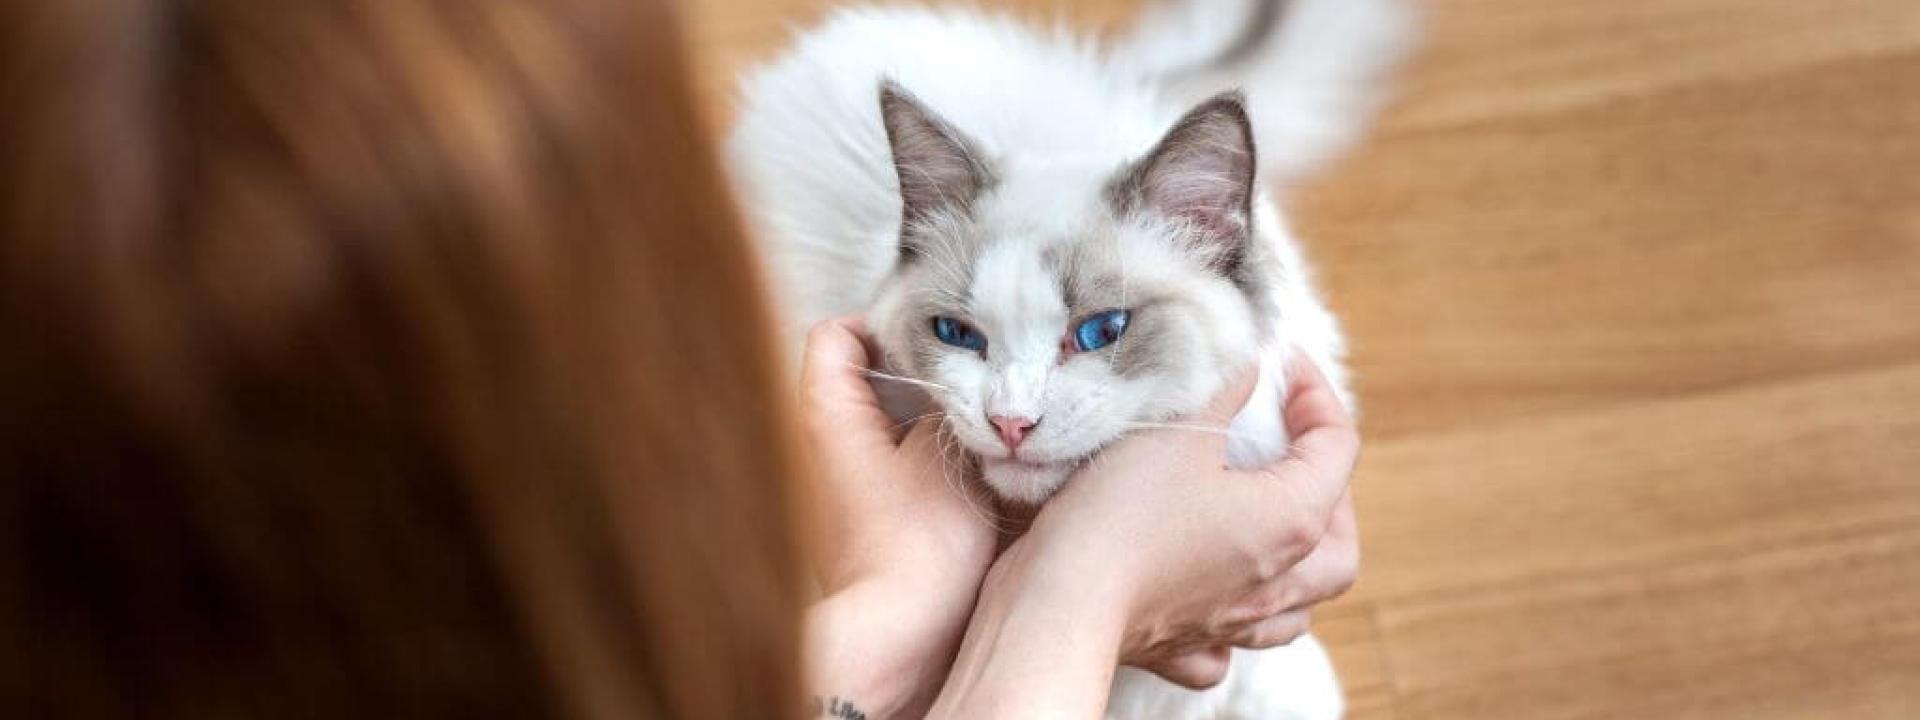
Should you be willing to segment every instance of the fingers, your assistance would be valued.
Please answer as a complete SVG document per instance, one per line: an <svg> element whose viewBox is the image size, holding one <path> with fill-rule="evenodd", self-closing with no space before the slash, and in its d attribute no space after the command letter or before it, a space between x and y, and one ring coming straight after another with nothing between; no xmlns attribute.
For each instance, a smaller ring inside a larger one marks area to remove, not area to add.
<svg viewBox="0 0 1920 720"><path fill-rule="evenodd" d="M1173 683L1192 690L1201 690L1215 686L1224 679L1231 665L1231 648L1223 645L1184 654L1149 664L1144 668Z"/></svg>
<svg viewBox="0 0 1920 720"><path fill-rule="evenodd" d="M1307 353L1295 348L1289 353L1285 374L1289 381L1285 422L1290 431L1297 435L1311 428L1325 426L1353 426L1351 412L1340 399L1320 368Z"/></svg>
<svg viewBox="0 0 1920 720"><path fill-rule="evenodd" d="M857 433L884 437L889 428L889 418L881 409L865 371L871 361L862 337L863 325L857 318L838 318L818 323L808 332L801 375L804 420L815 432L840 433Z"/></svg>
<svg viewBox="0 0 1920 720"><path fill-rule="evenodd" d="M1235 613L1236 619L1246 620L1295 611L1303 611L1343 594L1351 588L1357 578L1359 563L1358 536L1350 501L1344 498L1334 509L1331 523L1319 542L1308 554L1278 579L1264 586Z"/></svg>
<svg viewBox="0 0 1920 720"><path fill-rule="evenodd" d="M1332 503L1344 494L1347 478L1353 470L1359 451L1359 438L1350 413L1316 365L1303 353L1296 350L1291 355L1288 370L1290 386L1283 418L1292 441L1288 460L1311 469L1323 486L1325 502Z"/></svg>
<svg viewBox="0 0 1920 720"><path fill-rule="evenodd" d="M940 418L924 418L914 422L899 444L902 453L914 457L929 457L940 453Z"/></svg>
<svg viewBox="0 0 1920 720"><path fill-rule="evenodd" d="M1323 374L1304 353L1295 350L1288 365L1289 390L1283 415L1291 441L1288 455L1256 472L1266 482L1254 484L1254 492L1263 496L1262 506L1288 508L1294 526L1283 544L1314 543L1330 521L1334 505L1344 496L1359 453L1360 441L1351 416Z"/></svg>
<svg viewBox="0 0 1920 720"><path fill-rule="evenodd" d="M896 456L902 458L910 468L917 468L945 479L949 468L964 466L967 460L959 451L958 445L948 442L941 435L942 420L937 417L927 417L914 422L897 446ZM949 489L942 486L942 492Z"/></svg>
<svg viewBox="0 0 1920 720"><path fill-rule="evenodd" d="M1241 411L1257 386L1260 375L1258 362L1234 372L1219 391L1218 390L1199 416L1210 422L1215 422L1224 426Z"/></svg>
<svg viewBox="0 0 1920 720"><path fill-rule="evenodd" d="M863 325L857 317L843 317L822 321L811 328L806 339L803 372L810 371L833 370L849 364L859 367L868 366L869 358L862 337Z"/></svg>
<svg viewBox="0 0 1920 720"><path fill-rule="evenodd" d="M1309 607L1345 594L1357 581L1360 562L1359 534L1349 492L1336 504L1333 519L1321 543L1296 569L1310 590L1299 607Z"/></svg>
<svg viewBox="0 0 1920 720"><path fill-rule="evenodd" d="M1310 612L1305 610L1298 610L1280 613L1253 624L1245 628L1232 639L1233 646L1253 649L1265 649L1288 644L1307 632L1310 624Z"/></svg>

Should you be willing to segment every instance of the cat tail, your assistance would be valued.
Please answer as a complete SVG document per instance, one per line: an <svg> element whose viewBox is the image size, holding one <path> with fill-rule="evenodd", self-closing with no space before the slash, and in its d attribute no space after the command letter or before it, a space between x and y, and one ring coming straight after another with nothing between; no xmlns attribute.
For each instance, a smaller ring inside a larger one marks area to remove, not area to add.
<svg viewBox="0 0 1920 720"><path fill-rule="evenodd" d="M1279 187L1289 185L1336 157L1359 139L1388 92L1387 77L1413 46L1417 16L1411 0L1153 0L1133 27L1112 47L1114 60L1135 67L1181 104L1192 104L1218 92L1238 88L1245 92L1263 176Z"/></svg>

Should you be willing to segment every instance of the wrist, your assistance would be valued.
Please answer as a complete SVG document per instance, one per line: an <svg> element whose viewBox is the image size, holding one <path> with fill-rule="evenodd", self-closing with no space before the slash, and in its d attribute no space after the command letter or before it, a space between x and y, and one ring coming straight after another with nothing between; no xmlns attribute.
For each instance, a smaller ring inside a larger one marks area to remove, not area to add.
<svg viewBox="0 0 1920 720"><path fill-rule="evenodd" d="M1098 717L1105 705L1126 624L1126 609L1109 584L1112 574L1100 571L1095 557L1083 554L1084 548L1055 545L1029 533L1005 552L990 570L962 647L929 718Z"/></svg>
<svg viewBox="0 0 1920 720"><path fill-rule="evenodd" d="M1142 545L1127 533L1117 532L1098 518L1086 523L1089 513L1041 513L1021 542L1033 545L1035 570L1056 579L1076 590L1089 610L1099 610L1103 621L1117 625L1123 633L1139 610L1139 597L1152 579L1148 563L1143 562Z"/></svg>
<svg viewBox="0 0 1920 720"><path fill-rule="evenodd" d="M815 603L807 612L805 653L809 688L822 698L838 698L857 706L867 718L911 717L923 711L938 690L960 642L966 617L964 609L957 617L946 617L951 611L934 612L924 598L925 588L904 588L872 578L858 581ZM969 592L965 605L970 610L973 598Z"/></svg>

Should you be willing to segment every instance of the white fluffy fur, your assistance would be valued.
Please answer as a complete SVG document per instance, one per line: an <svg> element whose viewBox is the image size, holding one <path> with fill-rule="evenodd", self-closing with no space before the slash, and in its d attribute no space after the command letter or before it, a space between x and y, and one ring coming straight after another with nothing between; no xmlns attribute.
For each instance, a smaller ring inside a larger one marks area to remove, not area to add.
<svg viewBox="0 0 1920 720"><path fill-rule="evenodd" d="M951 390L940 393L951 433L983 459L989 484L1012 500L1041 501L1085 455L1131 428L1128 422L1189 412L1202 405L1233 367L1257 356L1264 369L1256 395L1232 424L1231 464L1257 467L1285 453L1280 371L1290 347L1306 352L1344 392L1343 342L1333 317L1317 297L1299 248L1267 193L1257 194L1252 221L1270 308L1251 307L1223 281L1204 280L1195 263L1166 242L1173 230L1105 211L1101 191L1121 164L1142 157L1197 100L1229 87L1245 87L1263 184L1271 190L1300 176L1356 138L1375 102L1378 76L1399 54L1409 23L1396 0L1291 0L1275 37L1232 68L1206 65L1252 15L1255 0L1192 0L1151 7L1136 30L1104 49L1065 32L1039 32L1008 19L966 11L879 8L842 10L799 38L793 51L748 76L729 158L773 277L795 351L806 327L828 317L866 312L889 353L905 345L901 329L921 321L914 293L900 289L901 195L876 95L883 79L896 81L966 136L997 168L995 189L954 232L993 237L971 266L970 315L992 337L993 363L961 354L940 355L926 374ZM1060 331L1071 319L1039 258L1077 238L1102 237L1089 262L1120 264L1131 292L1180 294L1194 320L1192 362L1179 374L1131 385L1102 370L1059 361ZM1321 647L1308 636L1284 648L1236 652L1229 680L1205 692L1188 691L1128 668L1117 675L1109 709L1112 718L1334 718L1342 714L1342 695ZM1011 460L984 419L989 413L1044 417L1018 458L1054 464L1037 466ZM936 253L916 273L956 272ZM1255 317L1276 317L1271 327L1250 327Z"/></svg>
<svg viewBox="0 0 1920 720"><path fill-rule="evenodd" d="M1247 86L1250 113L1255 121L1264 181L1271 186L1291 183L1321 166L1357 141L1384 95L1384 76L1401 61L1414 39L1415 15L1405 0L1281 0L1284 14L1269 41L1244 61L1225 66L1209 65L1210 54L1233 42L1258 4L1269 0L1166 0L1150 4L1132 31L1117 42L1110 56L1141 76L1164 78L1163 87L1176 107L1191 104L1225 87Z"/></svg>

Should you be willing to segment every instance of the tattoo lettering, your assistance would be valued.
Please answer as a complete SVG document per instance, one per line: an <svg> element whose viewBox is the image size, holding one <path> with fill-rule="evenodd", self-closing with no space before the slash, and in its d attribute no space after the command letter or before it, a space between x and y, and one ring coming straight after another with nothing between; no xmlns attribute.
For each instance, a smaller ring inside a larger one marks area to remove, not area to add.
<svg viewBox="0 0 1920 720"><path fill-rule="evenodd" d="M824 699L817 695L813 699L811 717L828 718L835 720L867 720L867 714L858 708L850 701L834 695Z"/></svg>

